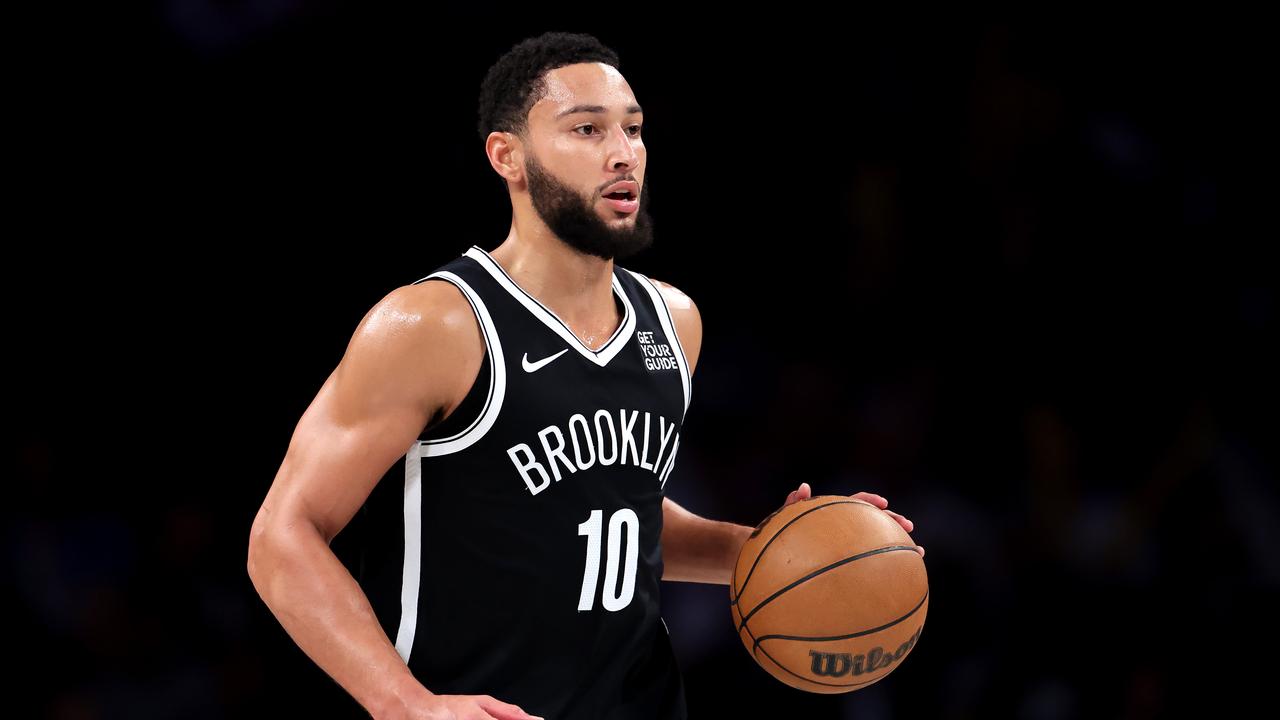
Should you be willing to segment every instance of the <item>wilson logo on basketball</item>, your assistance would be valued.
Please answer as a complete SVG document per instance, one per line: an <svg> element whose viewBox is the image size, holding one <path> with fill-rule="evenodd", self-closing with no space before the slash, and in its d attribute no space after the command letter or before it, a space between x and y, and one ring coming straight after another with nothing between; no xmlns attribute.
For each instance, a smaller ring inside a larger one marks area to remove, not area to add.
<svg viewBox="0 0 1280 720"><path fill-rule="evenodd" d="M891 655L878 646L865 655L852 655L848 653L827 653L810 650L812 662L811 670L814 675L828 677L857 676L889 667L908 653L916 642L922 630L922 625L908 640L903 643Z"/></svg>

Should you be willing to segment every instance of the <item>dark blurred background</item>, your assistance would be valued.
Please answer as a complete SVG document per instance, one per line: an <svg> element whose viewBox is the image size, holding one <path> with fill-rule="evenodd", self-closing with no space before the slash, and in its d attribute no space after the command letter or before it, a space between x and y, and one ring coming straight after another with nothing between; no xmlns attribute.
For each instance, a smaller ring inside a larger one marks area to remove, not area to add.
<svg viewBox="0 0 1280 720"><path fill-rule="evenodd" d="M18 686L8 697L17 717L92 718L356 717L357 706L295 646L255 592L245 571L248 530L299 419L370 305L474 245L496 248L511 220L474 131L478 85L491 62L518 40L550 29L592 33L621 54L622 70L645 110L656 246L623 264L684 289L700 306L706 332L670 496L698 514L754 526L804 480L820 495L875 491L914 521L931 580L930 613L918 646L890 678L848 696L811 696L780 684L755 665L732 632L725 586L664 583L664 607L695 718L1151 718L1228 711L1269 695L1280 571L1275 406L1276 266L1264 260L1276 236L1265 210L1275 186L1266 153L1276 126L1258 108L1275 84L1263 64L1270 48L1258 19L1078 14L1046 20L929 15L892 23L815 9L656 12L643 5L543 8L374 6L351 2L169 0L132 8L50 6L7 27L9 216L5 292L11 325L12 498L5 506L5 573Z"/></svg>

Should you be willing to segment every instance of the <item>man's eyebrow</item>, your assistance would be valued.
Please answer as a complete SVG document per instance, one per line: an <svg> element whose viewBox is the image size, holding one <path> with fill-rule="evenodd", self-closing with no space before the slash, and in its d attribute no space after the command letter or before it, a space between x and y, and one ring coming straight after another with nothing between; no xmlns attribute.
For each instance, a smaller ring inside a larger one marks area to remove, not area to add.
<svg viewBox="0 0 1280 720"><path fill-rule="evenodd" d="M565 116L580 113L592 113L601 114L606 112L606 107L598 105L587 105L579 104L561 112L556 115L556 120ZM638 105L631 105L626 108L626 114L632 114L643 113L642 108Z"/></svg>

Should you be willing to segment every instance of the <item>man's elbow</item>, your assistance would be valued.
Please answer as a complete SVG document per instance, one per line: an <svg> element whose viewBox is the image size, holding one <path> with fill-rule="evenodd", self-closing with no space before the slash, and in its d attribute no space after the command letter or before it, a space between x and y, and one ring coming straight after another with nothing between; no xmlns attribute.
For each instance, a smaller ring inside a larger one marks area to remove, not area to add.
<svg viewBox="0 0 1280 720"><path fill-rule="evenodd" d="M264 513L261 509L251 525L249 536L246 565L247 572L254 585L258 588L258 577L262 562L262 556L266 542L267 525L264 519Z"/></svg>
<svg viewBox="0 0 1280 720"><path fill-rule="evenodd" d="M259 511L251 526L249 535L246 562L246 571L256 587L261 592L261 581L269 575L276 556L285 549L287 529L282 528L278 518L274 517L265 505Z"/></svg>
<svg viewBox="0 0 1280 720"><path fill-rule="evenodd" d="M261 587L261 581L268 579L283 565L307 556L317 542L327 546L333 537L310 519L297 514L283 514L279 512L272 512L264 504L250 528L246 561L246 571L257 587Z"/></svg>

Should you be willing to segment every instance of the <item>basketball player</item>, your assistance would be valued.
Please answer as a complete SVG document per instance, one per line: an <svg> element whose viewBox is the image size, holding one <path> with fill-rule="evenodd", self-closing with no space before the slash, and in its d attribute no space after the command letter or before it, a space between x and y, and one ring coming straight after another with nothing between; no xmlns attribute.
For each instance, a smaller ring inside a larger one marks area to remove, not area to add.
<svg viewBox="0 0 1280 720"><path fill-rule="evenodd" d="M422 279L389 292L359 323L343 357L302 417L252 528L248 564L255 588L297 644L375 718L604 720L685 718L684 690L659 609L660 580L728 584L739 549L753 528L699 518L663 496L676 457L702 334L697 306L675 287L614 264L651 245L642 110L610 50L588 35L550 33L519 43L492 67L482 85L479 128L489 163L509 191L513 219L507 239L490 252L475 245ZM362 552L353 571L338 559L328 543L349 524ZM785 502L811 497L805 482ZM884 498L861 492L855 496L885 508ZM910 520L890 512L909 531Z"/></svg>

